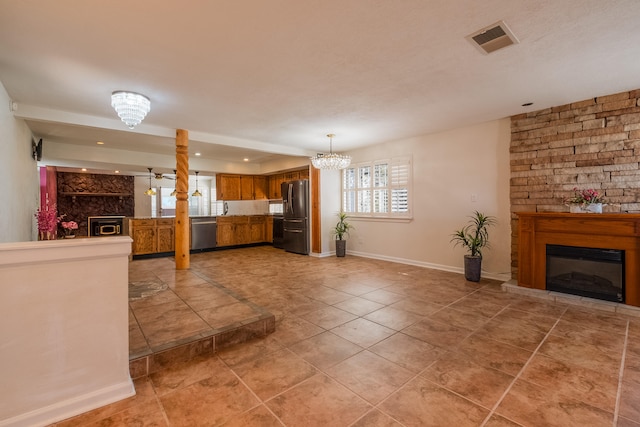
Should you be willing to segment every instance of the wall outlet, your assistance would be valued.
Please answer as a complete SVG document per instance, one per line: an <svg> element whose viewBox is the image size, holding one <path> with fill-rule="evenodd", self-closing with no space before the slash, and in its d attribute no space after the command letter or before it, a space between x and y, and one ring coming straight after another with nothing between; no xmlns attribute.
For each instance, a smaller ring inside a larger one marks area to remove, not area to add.
<svg viewBox="0 0 640 427"><path fill-rule="evenodd" d="M478 201L478 197L477 193L472 193L471 196L471 202L476 202Z"/></svg>

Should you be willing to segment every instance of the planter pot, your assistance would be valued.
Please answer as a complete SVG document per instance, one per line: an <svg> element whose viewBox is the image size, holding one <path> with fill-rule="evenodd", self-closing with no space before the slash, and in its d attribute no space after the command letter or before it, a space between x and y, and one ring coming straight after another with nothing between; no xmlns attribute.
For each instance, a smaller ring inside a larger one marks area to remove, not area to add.
<svg viewBox="0 0 640 427"><path fill-rule="evenodd" d="M573 213L602 213L603 204L601 203L592 203L594 204L582 205L570 205L570 212Z"/></svg>
<svg viewBox="0 0 640 427"><path fill-rule="evenodd" d="M346 240L335 240L336 248L336 256L339 257L345 257L346 253Z"/></svg>
<svg viewBox="0 0 640 427"><path fill-rule="evenodd" d="M482 257L478 256L464 255L464 267L465 279L469 281L475 282L479 282L481 277L481 269Z"/></svg>

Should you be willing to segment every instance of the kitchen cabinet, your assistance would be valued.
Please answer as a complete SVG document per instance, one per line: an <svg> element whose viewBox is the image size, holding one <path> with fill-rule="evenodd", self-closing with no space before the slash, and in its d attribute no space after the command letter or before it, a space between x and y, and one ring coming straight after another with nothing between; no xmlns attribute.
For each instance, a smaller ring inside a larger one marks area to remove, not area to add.
<svg viewBox="0 0 640 427"><path fill-rule="evenodd" d="M266 176L241 175L216 174L216 195L217 200L252 200L267 199L267 180Z"/></svg>
<svg viewBox="0 0 640 427"><path fill-rule="evenodd" d="M266 217L265 228L265 242L272 243L273 243L273 224L274 220L273 216L270 215Z"/></svg>
<svg viewBox="0 0 640 427"><path fill-rule="evenodd" d="M216 174L216 196L217 200L241 200L241 184L240 175L234 175Z"/></svg>
<svg viewBox="0 0 640 427"><path fill-rule="evenodd" d="M296 170L297 171L291 171L284 173L284 181L289 181L296 180L300 179L300 172Z"/></svg>
<svg viewBox="0 0 640 427"><path fill-rule="evenodd" d="M175 231L174 219L159 219L156 221L157 225L157 252L175 252L175 246L174 229Z"/></svg>
<svg viewBox="0 0 640 427"><path fill-rule="evenodd" d="M129 219L129 234L132 239L132 255L139 255L168 252L173 252L175 249L175 241L174 236L175 230L174 223L174 219Z"/></svg>
<svg viewBox="0 0 640 427"><path fill-rule="evenodd" d="M254 200L254 180L253 176L249 176L242 175L240 178L240 185L241 189L240 194L240 200Z"/></svg>
<svg viewBox="0 0 640 427"><path fill-rule="evenodd" d="M233 217L217 217L217 246L231 246L235 244L235 227L233 221Z"/></svg>
<svg viewBox="0 0 640 427"><path fill-rule="evenodd" d="M307 168L299 170L299 179L309 179L310 173L308 166Z"/></svg>
<svg viewBox="0 0 640 427"><path fill-rule="evenodd" d="M253 176L254 199L257 200L268 199L268 190L267 181L268 181L266 176Z"/></svg>
<svg viewBox="0 0 640 427"><path fill-rule="evenodd" d="M266 220L265 216L249 216L249 243L260 243L266 241L266 229Z"/></svg>
<svg viewBox="0 0 640 427"><path fill-rule="evenodd" d="M217 217L217 247L243 245L247 244L260 243L267 241L266 227L267 219L265 215L255 215L251 216L223 216Z"/></svg>
<svg viewBox="0 0 640 427"><path fill-rule="evenodd" d="M282 199L281 189L281 185L284 180L284 174L276 174L268 176L269 186L269 194L268 199Z"/></svg>

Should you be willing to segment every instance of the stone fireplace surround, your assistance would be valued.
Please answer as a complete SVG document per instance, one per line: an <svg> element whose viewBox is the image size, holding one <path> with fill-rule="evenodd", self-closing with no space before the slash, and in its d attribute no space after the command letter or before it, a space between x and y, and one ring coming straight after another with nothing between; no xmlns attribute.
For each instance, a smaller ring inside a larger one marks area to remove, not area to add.
<svg viewBox="0 0 640 427"><path fill-rule="evenodd" d="M521 224L526 215L539 213L542 218L556 214L565 219L572 218L561 200L572 195L574 186L580 189L595 188L608 199L609 204L598 218L605 222L597 227L617 227L640 212L640 89L616 94L596 97L573 103L521 114L511 118L510 168L510 187L512 243L512 279L528 278L528 282L515 287L525 291L529 287L536 289L545 289L531 278L532 272L524 273L519 270L540 268L540 262L523 255L522 241L519 235ZM629 242L632 237L613 236L606 234L583 239L601 239L600 243ZM637 289L635 296L627 290L627 304L638 305ZM638 258L631 263L627 257L626 264L632 269L638 269ZM594 214L572 214L581 216L576 220L581 221ZM583 228L577 235L585 235L588 230ZM631 281L627 274L627 289ZM636 275L635 283L640 283L640 279ZM630 231L631 227L628 223L625 227ZM593 243L582 246L592 247Z"/></svg>
<svg viewBox="0 0 640 427"><path fill-rule="evenodd" d="M519 213L519 251L518 286L542 290L546 290L546 244L625 250L625 282L626 304L638 307L640 303L640 214L578 214L545 212L547 213Z"/></svg>

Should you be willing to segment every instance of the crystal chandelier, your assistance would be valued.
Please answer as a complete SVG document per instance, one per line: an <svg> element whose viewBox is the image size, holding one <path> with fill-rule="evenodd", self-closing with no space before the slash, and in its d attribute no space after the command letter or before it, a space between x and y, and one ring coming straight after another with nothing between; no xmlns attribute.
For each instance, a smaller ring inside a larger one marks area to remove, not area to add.
<svg viewBox="0 0 640 427"><path fill-rule="evenodd" d="M123 122L131 129L140 124L150 110L150 100L146 96L132 92L118 91L114 91L111 96L112 100L111 104Z"/></svg>
<svg viewBox="0 0 640 427"><path fill-rule="evenodd" d="M349 156L333 153L332 148L332 138L336 136L333 134L329 134L326 136L330 138L330 154L319 153L314 157L310 158L312 163L315 168L320 169L328 169L332 170L343 169L349 166L351 162L351 157Z"/></svg>
<svg viewBox="0 0 640 427"><path fill-rule="evenodd" d="M202 195L202 194L198 189L198 176L199 172L197 171L195 171L196 177L196 189L192 194L193 197L201 197Z"/></svg>
<svg viewBox="0 0 640 427"><path fill-rule="evenodd" d="M151 181L152 177L152 168L148 168L149 172L149 187L144 193L145 195L152 196L156 195L156 191L154 190L153 190Z"/></svg>

